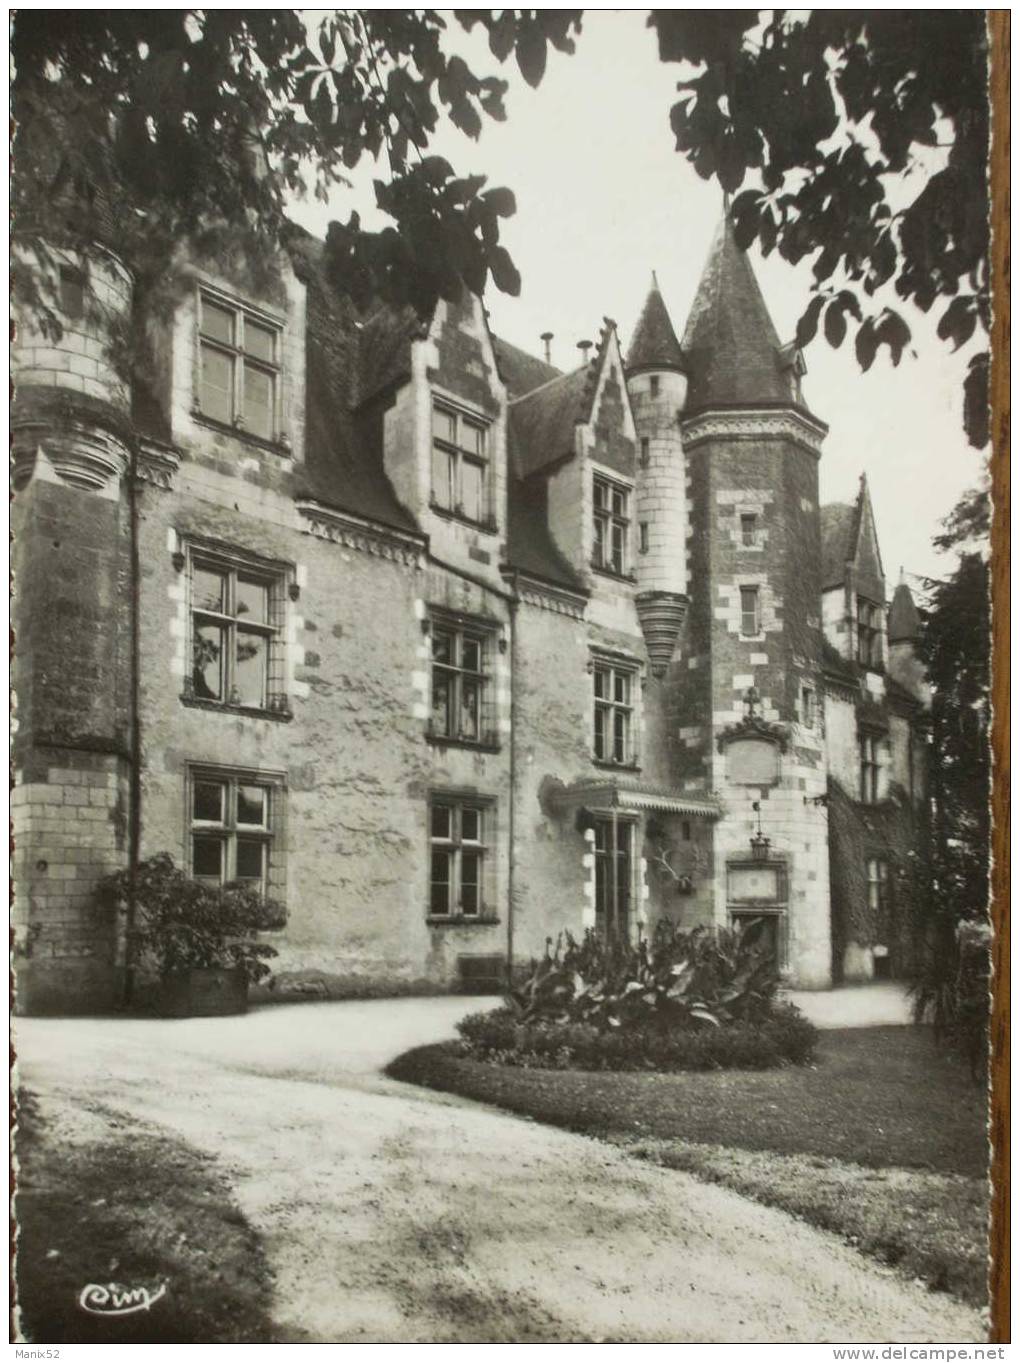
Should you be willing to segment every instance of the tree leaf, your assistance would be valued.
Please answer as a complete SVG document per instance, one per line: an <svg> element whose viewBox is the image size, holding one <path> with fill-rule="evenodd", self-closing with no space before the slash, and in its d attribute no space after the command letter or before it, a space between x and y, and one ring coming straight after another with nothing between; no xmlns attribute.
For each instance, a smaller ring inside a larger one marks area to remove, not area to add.
<svg viewBox="0 0 1020 1363"><path fill-rule="evenodd" d="M533 87L538 87L544 74L546 65L546 37L537 24L529 20L523 22L517 37L516 46L516 55L518 66L524 79Z"/></svg>

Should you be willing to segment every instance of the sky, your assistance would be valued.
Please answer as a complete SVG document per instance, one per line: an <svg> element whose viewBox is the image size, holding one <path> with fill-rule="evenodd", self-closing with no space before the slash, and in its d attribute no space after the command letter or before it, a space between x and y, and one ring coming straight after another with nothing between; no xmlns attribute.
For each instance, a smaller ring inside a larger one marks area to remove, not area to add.
<svg viewBox="0 0 1020 1363"><path fill-rule="evenodd" d="M574 56L550 51L545 78L535 91L519 77L513 59L500 68L480 32L454 40L478 74L497 73L509 81L506 122L487 121L477 143L449 127L442 129L430 148L450 160L458 174L479 173L515 191L518 213L502 225L502 238L522 275L522 293L516 300L491 289L485 299L494 332L529 352L542 355L541 332L553 331L552 360L563 369L577 367L579 339L595 340L605 317L616 319L624 348L628 345L654 271L680 337L723 207L717 182L703 182L676 149L668 120L680 69L660 62L645 11L587 11ZM895 369L884 351L866 375L856 365L851 340L837 352L819 336L806 350L805 402L830 428L819 465L822 502L853 500L862 471L869 481L890 593L901 573L944 577L953 561L932 549L931 538L962 492L980 483L985 469L982 455L969 447L961 427L962 381L970 349L954 353L934 335L937 317L906 311L914 333L913 349ZM752 249L752 261L781 340L791 340L810 290L810 265L792 267L775 254L765 261ZM330 205L295 204L292 215L311 230L324 235L326 223L357 208L369 228L382 225L369 184L376 168L363 167L351 190L340 191Z"/></svg>

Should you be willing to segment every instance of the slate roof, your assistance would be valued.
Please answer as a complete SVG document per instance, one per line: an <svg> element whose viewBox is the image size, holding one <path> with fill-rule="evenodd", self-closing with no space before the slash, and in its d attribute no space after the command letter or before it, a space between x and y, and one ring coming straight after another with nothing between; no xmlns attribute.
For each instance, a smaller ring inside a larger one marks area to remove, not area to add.
<svg viewBox="0 0 1020 1363"><path fill-rule="evenodd" d="M511 566L547 582L587 596L583 584L555 545L548 525L547 484L542 475L527 480L511 479L508 491L509 518L508 537L508 559Z"/></svg>
<svg viewBox="0 0 1020 1363"><path fill-rule="evenodd" d="M407 316L390 312L388 321L378 327L369 318L367 343L363 343L366 327L353 304L329 285L322 265L322 244L302 234L290 243L292 259L307 287L305 460L297 493L336 508L401 530L417 531L414 520L395 495L383 465L381 416L377 413L356 410L364 398L362 377L363 358L369 356L368 371L377 390L398 367L400 354L411 347Z"/></svg>
<svg viewBox="0 0 1020 1363"><path fill-rule="evenodd" d="M514 468L519 477L527 478L534 473L573 455L575 448L574 430L577 422L586 420L590 414L591 382L597 371L597 361L593 360L573 372L561 375L510 404L509 420L513 438Z"/></svg>
<svg viewBox="0 0 1020 1363"><path fill-rule="evenodd" d="M857 505L834 503L821 506L820 511L822 559L822 579L821 586L823 591L842 585L846 577L846 565L853 557L857 531L859 509Z"/></svg>
<svg viewBox="0 0 1020 1363"><path fill-rule="evenodd" d="M684 358L664 301L658 287L657 281L653 273L653 282L637 323L626 360L627 371L633 371L643 368L685 368Z"/></svg>
<svg viewBox="0 0 1020 1363"><path fill-rule="evenodd" d="M712 244L681 343L689 378L687 409L692 412L711 406L776 404L797 405L793 371L780 343L747 255L738 247L727 212Z"/></svg>
<svg viewBox="0 0 1020 1363"><path fill-rule="evenodd" d="M888 639L890 644L903 641L915 642L921 635L921 619L909 587L905 582L901 582L896 588L893 596L888 619Z"/></svg>
<svg viewBox="0 0 1020 1363"><path fill-rule="evenodd" d="M506 385L510 400L519 397L561 376L562 371L548 362L531 355L499 337L492 334L491 338L500 375Z"/></svg>

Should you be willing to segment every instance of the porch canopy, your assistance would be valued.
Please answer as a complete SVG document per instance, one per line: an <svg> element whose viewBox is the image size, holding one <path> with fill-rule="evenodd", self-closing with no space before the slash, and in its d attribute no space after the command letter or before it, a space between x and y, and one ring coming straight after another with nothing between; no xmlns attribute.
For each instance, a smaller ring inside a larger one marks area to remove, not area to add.
<svg viewBox="0 0 1020 1363"><path fill-rule="evenodd" d="M624 811L654 811L710 820L720 819L723 811L720 803L714 795L693 793L651 783L608 776L600 779L578 781L560 787L554 798L555 804L564 812L583 807Z"/></svg>

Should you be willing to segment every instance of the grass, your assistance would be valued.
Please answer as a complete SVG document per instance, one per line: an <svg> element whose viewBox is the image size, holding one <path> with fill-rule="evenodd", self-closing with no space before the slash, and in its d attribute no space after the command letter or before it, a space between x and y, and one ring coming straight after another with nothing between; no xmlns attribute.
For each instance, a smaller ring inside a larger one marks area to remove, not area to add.
<svg viewBox="0 0 1020 1363"><path fill-rule="evenodd" d="M543 1122L602 1138L641 1158L696 1174L838 1233L862 1251L981 1306L986 1302L987 1248L987 1144L985 1096L963 1066L936 1051L927 1028L885 1027L821 1032L815 1064L767 1071L653 1074L558 1071L498 1066L464 1058L456 1042L409 1051L388 1069L391 1076L492 1103Z"/></svg>
<svg viewBox="0 0 1020 1363"><path fill-rule="evenodd" d="M30 1094L21 1091L18 1110L16 1215L18 1237L15 1273L22 1339L30 1343L169 1343L270 1342L273 1337L267 1307L273 1283L259 1241L241 1213L213 1160L170 1136L106 1114L89 1112L89 1124L103 1134L82 1142L58 1138ZM149 1310L119 1317L88 1314L79 1307L79 1295L88 1283L167 1289Z"/></svg>

